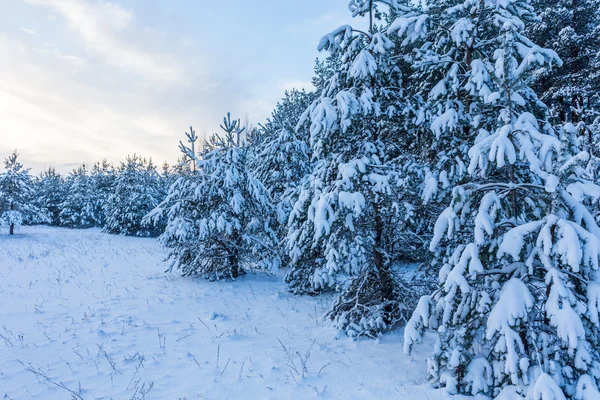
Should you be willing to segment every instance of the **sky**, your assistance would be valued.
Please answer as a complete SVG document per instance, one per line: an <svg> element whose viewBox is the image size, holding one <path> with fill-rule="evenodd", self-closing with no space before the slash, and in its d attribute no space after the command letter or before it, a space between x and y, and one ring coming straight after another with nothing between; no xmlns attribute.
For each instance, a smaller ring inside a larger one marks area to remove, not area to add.
<svg viewBox="0 0 600 400"><path fill-rule="evenodd" d="M0 146L0 158L4 158L15 149L19 150L21 162L35 173L51 165L66 173L82 162L89 164L104 158L115 163L134 153L153 158L155 163L174 162L178 156L177 144L191 124L200 136L215 132L226 112L255 124L264 121L287 88L309 88L320 37L352 19L347 9L348 0L134 0L0 0Z"/></svg>

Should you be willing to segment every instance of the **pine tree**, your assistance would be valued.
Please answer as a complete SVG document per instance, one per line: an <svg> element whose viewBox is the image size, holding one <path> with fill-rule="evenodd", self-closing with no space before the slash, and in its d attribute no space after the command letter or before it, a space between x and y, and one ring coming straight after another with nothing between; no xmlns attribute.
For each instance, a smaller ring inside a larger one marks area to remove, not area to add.
<svg viewBox="0 0 600 400"><path fill-rule="evenodd" d="M417 9L400 16L393 26L406 41L425 41L419 59L425 65L438 61L438 75L444 76L456 66L445 55L464 55L465 63L454 71L453 90L464 92L463 108L454 103L445 109L448 117L431 126L432 131L445 126L448 133L463 119L478 133L474 139L470 134L468 178L453 188L450 206L442 212L436 223L431 249L447 256L440 272L440 287L430 296L423 297L405 330L405 352L420 340L419 332L428 327L437 329L439 338L429 362L429 373L435 381L446 386L450 393L483 394L505 399L526 398L540 399L595 398L600 377L598 344L598 265L600 232L586 205L600 193L585 171L590 155L578 147L572 125L556 134L545 118L545 108L528 84L534 69L560 62L556 54L533 44L523 33L524 25L535 18L527 1L477 2L469 1L455 3L433 2L425 14ZM436 94L447 89L447 80L442 80Z"/></svg>
<svg viewBox="0 0 600 400"><path fill-rule="evenodd" d="M300 184L310 171L310 148L308 144L308 134L307 129L295 129L300 117L315 97L304 91L291 90L290 92L286 91L284 98L278 103L270 118L260 129L261 142L250 160L250 166L254 175L264 184L277 208L277 230L279 239L284 240L287 230L287 223L294 199Z"/></svg>
<svg viewBox="0 0 600 400"><path fill-rule="evenodd" d="M86 165L83 164L72 171L66 179L67 194L65 199L61 206L62 209L59 215L61 225L65 227L82 229L100 226L100 216L98 212L98 200L93 181L88 173Z"/></svg>
<svg viewBox="0 0 600 400"><path fill-rule="evenodd" d="M214 135L201 158L188 147L181 144L181 150L187 157L196 161L197 169L195 173L180 178L171 186L167 199L148 216L153 219L167 217L167 227L158 240L168 249L172 269L180 269L183 275L199 274L211 279L235 279L249 270L270 269L278 265L275 248L277 241L275 234L270 225L273 212L268 193L262 183L254 177L248 168L248 151L241 140L243 131L238 120L231 120L229 113L221 126L224 135Z"/></svg>
<svg viewBox="0 0 600 400"><path fill-rule="evenodd" d="M33 219L35 215L39 213L32 203L32 197L34 192L32 179L29 173L29 169L25 169L18 159L19 155L15 149L4 161L4 171L0 175L0 221L2 225L9 227L9 235L14 235L15 228L18 228L26 219Z"/></svg>
<svg viewBox="0 0 600 400"><path fill-rule="evenodd" d="M62 209L60 205L64 202L66 195L65 182L62 176L58 173L54 167L50 167L46 170L42 171L35 181L35 199L34 204L44 213L48 216L47 223L53 226L60 226L60 220L59 216Z"/></svg>
<svg viewBox="0 0 600 400"><path fill-rule="evenodd" d="M320 96L327 87L330 79L341 66L341 57L339 52L332 52L324 60L315 59L314 74L312 79L312 83L315 88L317 96Z"/></svg>
<svg viewBox="0 0 600 400"><path fill-rule="evenodd" d="M571 122L576 125L582 122L590 125L600 114L600 73L598 69L600 58L600 14L598 10L600 3L596 0L533 0L532 4L539 12L539 19L528 25L527 34L536 44L555 50L563 62L563 66L552 70L542 69L537 73L534 88L542 100L551 107L553 120L560 123Z"/></svg>
<svg viewBox="0 0 600 400"><path fill-rule="evenodd" d="M343 291L327 315L337 327L352 336L371 335L394 326L402 317L405 305L399 301L401 287L392 276L392 250L395 227L400 217L398 199L398 174L391 148L397 140L397 121L403 108L402 74L392 56L394 45L385 32L387 23L377 1L352 1L349 7L355 16L368 18L370 22L367 32L343 26L323 38L318 48L339 56L340 64L327 83L326 87L303 115L299 125L309 124L313 163L312 171L300 188L300 192L291 212L287 244L293 264L285 279L293 292L300 293L314 293L330 289Z"/></svg>
<svg viewBox="0 0 600 400"><path fill-rule="evenodd" d="M105 226L106 222L105 207L110 197L114 191L114 187L116 178L116 174L114 166L105 159L94 164L90 174L90 180L95 197L94 202L94 219L98 221L98 226Z"/></svg>
<svg viewBox="0 0 600 400"><path fill-rule="evenodd" d="M143 223L143 218L163 201L165 197L164 187L156 168L152 162L138 156L128 156L126 160L118 169L112 191L104 207L104 213L106 221L103 231L108 233L115 234L147 237L156 236L162 232L163 224L160 220L153 224Z"/></svg>

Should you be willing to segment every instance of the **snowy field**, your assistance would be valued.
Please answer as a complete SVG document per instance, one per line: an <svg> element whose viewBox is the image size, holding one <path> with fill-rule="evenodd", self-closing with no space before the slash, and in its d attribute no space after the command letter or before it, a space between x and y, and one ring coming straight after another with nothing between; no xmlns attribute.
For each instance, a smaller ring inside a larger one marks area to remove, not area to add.
<svg viewBox="0 0 600 400"><path fill-rule="evenodd" d="M234 282L211 282L164 273L163 252L154 240L113 236L94 230L73 230L39 227L24 227L13 238L2 232L0 239L0 398L7 399L325 399L442 399L448 396L427 384L425 359L432 346L431 339L408 357L403 355L401 332L386 335L381 341L353 341L345 337L336 339L336 331L322 322L321 316L331 300L327 297L296 297L288 294L280 277L248 276Z"/></svg>

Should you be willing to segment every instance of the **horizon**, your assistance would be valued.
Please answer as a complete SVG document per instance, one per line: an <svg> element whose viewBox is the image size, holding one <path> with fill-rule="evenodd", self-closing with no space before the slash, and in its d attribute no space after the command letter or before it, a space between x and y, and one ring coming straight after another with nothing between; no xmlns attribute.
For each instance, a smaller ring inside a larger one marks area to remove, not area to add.
<svg viewBox="0 0 600 400"><path fill-rule="evenodd" d="M312 90L311 80L319 40L324 34L353 19L347 9L347 0L307 1L292 0L275 3L263 0L250 4L199 2L186 0L174 3L163 0L120 0L112 2L96 0L8 0L7 11L0 16L0 56L9 61L0 68L0 119L5 127L0 132L0 155L3 159L16 149L20 155L20 161L35 174L51 166L64 174L83 163L90 165L105 158L115 165L134 153L153 160L158 165L175 162L179 154L177 144L191 124L200 137L214 133L226 113L255 125L265 120L286 91L293 88Z"/></svg>

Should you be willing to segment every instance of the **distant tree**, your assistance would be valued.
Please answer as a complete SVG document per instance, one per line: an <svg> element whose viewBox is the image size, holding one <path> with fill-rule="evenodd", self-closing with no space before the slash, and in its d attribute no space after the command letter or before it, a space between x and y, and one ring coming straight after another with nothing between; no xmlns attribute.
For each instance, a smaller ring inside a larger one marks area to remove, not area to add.
<svg viewBox="0 0 600 400"><path fill-rule="evenodd" d="M187 156L183 155L178 158L175 164L170 167L170 180L172 184L178 177L187 176L191 175L193 170L192 165Z"/></svg>
<svg viewBox="0 0 600 400"><path fill-rule="evenodd" d="M65 181L62 176L58 173L54 167L49 167L49 168L41 172L35 181L35 196L34 204L43 212L47 215L48 219L47 223L54 226L60 226L60 220L61 204L65 201L66 193Z"/></svg>
<svg viewBox="0 0 600 400"><path fill-rule="evenodd" d="M14 235L15 228L20 226L25 220L33 218L39 211L32 203L32 198L34 191L32 179L29 173L29 169L25 169L18 159L19 155L16 150L4 160L4 170L0 175L0 222L9 228L9 234Z"/></svg>
<svg viewBox="0 0 600 400"><path fill-rule="evenodd" d="M71 228L89 228L99 226L101 222L98 210L98 199L92 179L88 173L86 165L83 164L73 170L66 179L67 194L61 206L62 209L59 216L61 226L65 226Z"/></svg>
<svg viewBox="0 0 600 400"><path fill-rule="evenodd" d="M104 206L104 213L106 220L103 230L108 233L114 234L149 237L147 236L156 236L161 233L164 225L160 219L155 224L143 223L143 218L164 200L166 194L163 183L152 161L134 155L128 156L118 169L112 192Z"/></svg>
<svg viewBox="0 0 600 400"><path fill-rule="evenodd" d="M160 174L160 178L165 188L168 189L170 186L176 179L177 178L173 169L169 163L165 161L162 165L161 168Z"/></svg>
<svg viewBox="0 0 600 400"><path fill-rule="evenodd" d="M106 223L106 217L104 213L104 209L107 202L114 190L116 175L114 166L105 159L94 164L90 174L90 180L95 198L94 201L94 217L98 222L98 226L104 226Z"/></svg>

